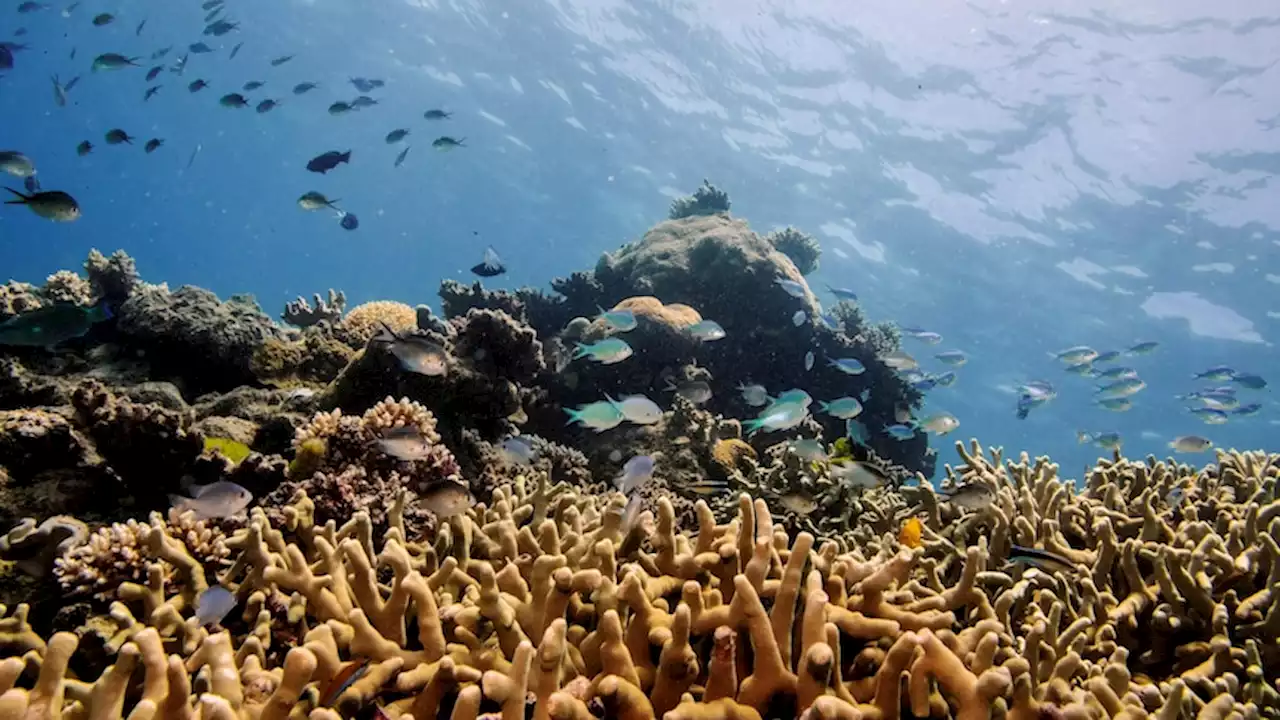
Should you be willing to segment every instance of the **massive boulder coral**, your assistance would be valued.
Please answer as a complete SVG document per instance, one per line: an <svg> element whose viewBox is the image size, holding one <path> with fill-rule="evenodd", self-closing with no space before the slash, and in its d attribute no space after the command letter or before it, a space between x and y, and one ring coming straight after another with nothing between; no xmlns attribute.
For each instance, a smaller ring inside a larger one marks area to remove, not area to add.
<svg viewBox="0 0 1280 720"><path fill-rule="evenodd" d="M269 339L283 340L287 336L251 299L236 296L225 302L208 290L191 286L172 291L163 286L146 286L138 289L119 307L116 328L124 343L146 352L153 377L170 379L192 397L210 391L223 391L254 382L252 359L260 346Z"/></svg>
<svg viewBox="0 0 1280 720"><path fill-rule="evenodd" d="M955 513L925 484L917 494L928 530L921 548L905 548L889 536L853 549L780 529L765 502L741 495L727 523L699 503L696 528L680 528L670 502L630 520L622 496L600 497L535 478L518 478L422 543L406 531L403 495L392 504L385 532L375 532L368 514L318 525L310 498L299 496L276 525L259 510L227 543L236 560L225 572L210 576L180 544L160 542L174 573L170 584L126 584L111 614L117 662L91 681L68 674L81 642L70 632L41 637L21 605L2 621L0 718L79 716L105 718L359 718L377 706L392 718L475 718L499 710L504 717L735 718L1084 718L1273 717L1280 698L1272 619L1280 614L1280 597L1270 595L1280 455L1222 454L1217 465L1197 474L1159 461L1102 463L1078 495L1056 478L1048 462L1005 462L968 449L954 479L995 485L995 505L940 527L938 517ZM232 590L242 605L222 628L207 629L189 619L193 601L215 581ZM1053 572L1001 568L1015 539L1065 555L1077 567ZM1169 514L1158 492L1175 486L1214 503L1204 520L1188 508ZM24 653L40 669L33 685L18 684ZM1123 644L1123 625L1166 629ZM1091 516L1105 531L1083 538L1072 528ZM334 678L357 669L354 682L331 693Z"/></svg>

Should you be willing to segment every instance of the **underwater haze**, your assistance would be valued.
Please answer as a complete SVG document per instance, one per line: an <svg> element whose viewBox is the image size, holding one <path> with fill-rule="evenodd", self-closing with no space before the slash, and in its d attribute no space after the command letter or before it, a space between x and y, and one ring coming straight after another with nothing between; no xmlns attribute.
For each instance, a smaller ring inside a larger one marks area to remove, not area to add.
<svg viewBox="0 0 1280 720"><path fill-rule="evenodd" d="M732 213L761 233L789 225L814 235L822 246L821 266L806 279L823 303L835 304L826 287L851 288L869 319L905 326L903 349L919 360L924 379L953 369L955 384L930 387L918 418L949 411L961 427L929 442L951 463L957 437L1053 457L1073 474L1104 451L1088 433L1118 433L1127 456L1167 455L1174 437L1199 434L1220 447L1268 447L1280 420L1272 389L1249 378L1272 380L1280 301L1280 7L1270 0L1101 2L829 2L574 0L395 2L226 0L224 8L190 0L41 0L38 8L8 0L0 30L14 61L0 80L4 109L0 146L33 159L41 189L70 192L82 211L76 222L53 223L15 204L0 210L0 275L37 284L58 269L79 267L90 248L127 250L148 280L252 295L273 316L294 297L340 287L353 304L377 299L436 304L441 279L476 280L470 269L491 245L508 268L485 287L537 286L586 268L665 217L671 202L709 180L732 197ZM1099 377L1074 373L1051 355L1075 345L1123 355L1080 371L1131 366L1146 386L1123 394L1133 406L1119 413L1097 404ZM330 210L303 211L296 200L315 190L360 219L352 230ZM1055 396L1018 418L1017 406L1033 380L1051 383ZM306 165L328 151L351 152L350 161L321 174ZM90 70L104 52L138 59L136 68ZM361 95L377 104L335 115L329 107ZM59 106L52 78L80 78ZM969 362L952 368L933 356L963 350ZM716 377L712 389L729 394L743 378ZM109 145L104 134L118 127L133 143ZM361 92L351 78L382 79L384 86ZM218 99L238 91L249 106L225 107ZM236 25L224 34L204 34L219 19ZM1127 353L1140 342L1159 343L1151 353ZM462 141L461 147L432 147L439 137ZM1189 393L1221 386L1208 402ZM1230 370L1192 379L1215 365ZM758 321L788 325L788 315Z"/></svg>

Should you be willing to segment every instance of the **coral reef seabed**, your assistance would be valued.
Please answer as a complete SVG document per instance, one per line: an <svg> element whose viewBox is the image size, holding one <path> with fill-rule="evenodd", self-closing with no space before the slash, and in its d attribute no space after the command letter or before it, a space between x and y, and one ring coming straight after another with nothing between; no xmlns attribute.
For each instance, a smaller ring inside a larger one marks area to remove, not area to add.
<svg viewBox="0 0 1280 720"><path fill-rule="evenodd" d="M729 212L728 196L708 183L642 236L543 291L442 282L439 316L426 306L379 299L349 308L340 290L288 303L276 321L250 298L144 283L129 255L92 252L82 272L60 271L39 285L13 281L0 287L0 321L54 304L112 307L112 316L57 347L0 347L0 531L0 660L0 720L286 720L478 718L728 720L794 719L1239 720L1280 717L1280 454L1222 450L1204 467L1113 455L1071 480L1050 460L957 442L962 464L937 468L925 433L899 443L882 431L923 399L882 358L898 349L898 332L845 302L825 314L803 277L819 260L813 239L793 229L761 237ZM735 386L763 382L772 395L802 387L816 399L862 396L863 442L850 442L844 422L819 412L784 432L743 432L756 412ZM633 394L654 400L662 414L601 431L565 424L565 409ZM574 345L624 336L632 355L610 365L572 358ZM654 458L653 477L626 496L610 483L636 454ZM865 488L832 471L835 460L863 462L880 485ZM862 375L804 363L805 352L862 362ZM990 505L959 507L951 490L984 486ZM635 324L620 334L598 310L630 311ZM817 440L833 459L800 458L799 439ZM704 342L688 328L714 319L725 337ZM213 482L245 493L200 495ZM409 361L429 351L430 373Z"/></svg>

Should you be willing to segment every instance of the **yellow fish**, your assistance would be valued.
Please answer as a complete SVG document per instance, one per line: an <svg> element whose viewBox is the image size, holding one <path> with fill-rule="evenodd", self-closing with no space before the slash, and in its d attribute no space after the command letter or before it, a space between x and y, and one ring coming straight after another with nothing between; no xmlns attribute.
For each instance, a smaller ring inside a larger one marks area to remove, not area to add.
<svg viewBox="0 0 1280 720"><path fill-rule="evenodd" d="M900 531L898 539L901 544L905 546L913 549L921 547L922 541L923 523L916 517L911 517L904 522Z"/></svg>
<svg viewBox="0 0 1280 720"><path fill-rule="evenodd" d="M216 450L234 464L238 464L250 455L252 451L247 445L231 439L210 437L204 440L204 452L211 452Z"/></svg>

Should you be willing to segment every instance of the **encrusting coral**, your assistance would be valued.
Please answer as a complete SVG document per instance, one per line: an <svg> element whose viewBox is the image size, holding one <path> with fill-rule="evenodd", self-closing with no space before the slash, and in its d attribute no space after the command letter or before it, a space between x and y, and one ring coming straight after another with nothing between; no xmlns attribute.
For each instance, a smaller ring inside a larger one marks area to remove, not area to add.
<svg viewBox="0 0 1280 720"><path fill-rule="evenodd" d="M584 494L539 475L496 488L490 500L443 524L431 542L414 537L403 521L407 495L393 501L382 533L362 511L343 523L317 523L312 499L300 493L277 525L258 509L226 543L235 560L227 570L211 574L181 543L151 534L155 555L173 568L170 580L123 584L112 607L116 661L93 681L68 674L80 642L72 632L39 637L21 604L0 621L0 718L358 718L376 705L398 720L477 717L718 719L795 718L1089 718L1275 718L1279 700L1275 626L1280 609L1275 533L1280 530L1279 455L1221 453L1218 465L1202 472L1158 462L1102 462L1078 492L1057 479L1050 462L989 460L974 447L952 479L992 484L998 498L992 508L960 516L925 483L914 494L928 529L921 549L902 548L889 534L855 549L780 529L765 502L742 495L726 524L699 502L696 527L681 530L666 499L631 522L624 517L622 497ZM196 598L215 581L232 590L240 604L222 627L207 629L189 617ZM1015 541L1060 553L1078 566L1058 573L1000 569ZM1212 505L1167 507L1161 493L1176 486ZM335 687L335 678L354 671L354 683ZM332 433L332 423L318 421L312 433ZM19 683L27 663L39 672ZM1135 627L1162 629L1132 637Z"/></svg>

